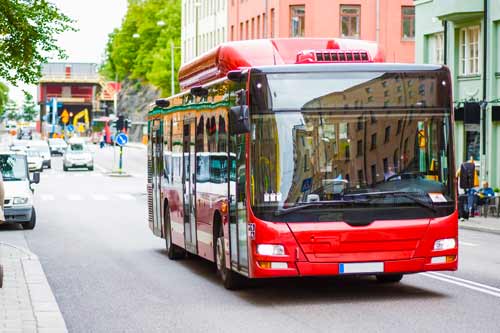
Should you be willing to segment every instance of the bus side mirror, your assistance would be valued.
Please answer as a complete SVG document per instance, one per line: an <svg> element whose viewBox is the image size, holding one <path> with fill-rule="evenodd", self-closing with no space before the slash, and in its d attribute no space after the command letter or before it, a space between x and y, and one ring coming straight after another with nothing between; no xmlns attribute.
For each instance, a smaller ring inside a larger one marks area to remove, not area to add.
<svg viewBox="0 0 500 333"><path fill-rule="evenodd" d="M250 128L249 109L247 103L247 95L245 89L242 89L236 92L236 102L237 106L231 107L230 114L230 130L232 134L242 134L250 132Z"/></svg>
<svg viewBox="0 0 500 333"><path fill-rule="evenodd" d="M242 105L238 106L231 107L230 112L230 119L231 129L230 127L231 134L242 134L250 132L250 128L249 109L247 105Z"/></svg>

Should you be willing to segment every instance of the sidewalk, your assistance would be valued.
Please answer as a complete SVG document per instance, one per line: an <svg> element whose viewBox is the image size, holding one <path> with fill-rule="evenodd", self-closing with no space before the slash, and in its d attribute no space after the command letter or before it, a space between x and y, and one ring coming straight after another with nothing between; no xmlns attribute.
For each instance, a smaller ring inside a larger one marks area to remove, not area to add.
<svg viewBox="0 0 500 333"><path fill-rule="evenodd" d="M494 217L481 217L477 216L469 219L469 220L459 221L459 229L465 229L486 232L500 234L500 218Z"/></svg>
<svg viewBox="0 0 500 333"><path fill-rule="evenodd" d="M143 143L133 142L128 142L125 147L127 148L142 149L147 149L147 145L141 144Z"/></svg>
<svg viewBox="0 0 500 333"><path fill-rule="evenodd" d="M37 256L25 249L8 243L0 242L0 263L4 269L3 288L0 288L0 333L9 332L37 332L42 333L47 332L67 332L66 325Z"/></svg>

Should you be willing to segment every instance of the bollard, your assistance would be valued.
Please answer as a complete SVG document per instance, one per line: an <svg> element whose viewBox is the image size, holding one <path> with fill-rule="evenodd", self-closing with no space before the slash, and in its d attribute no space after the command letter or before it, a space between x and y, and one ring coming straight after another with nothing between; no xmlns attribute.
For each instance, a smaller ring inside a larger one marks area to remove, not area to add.
<svg viewBox="0 0 500 333"><path fill-rule="evenodd" d="M4 287L3 286L3 267L0 263L0 288Z"/></svg>

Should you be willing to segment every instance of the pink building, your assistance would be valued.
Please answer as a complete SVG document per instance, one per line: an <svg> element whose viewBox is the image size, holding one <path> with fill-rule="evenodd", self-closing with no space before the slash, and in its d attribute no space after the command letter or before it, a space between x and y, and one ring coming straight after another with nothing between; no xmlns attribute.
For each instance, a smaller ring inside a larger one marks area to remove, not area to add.
<svg viewBox="0 0 500 333"><path fill-rule="evenodd" d="M228 40L237 40L280 37L339 37L378 41L386 56L386 62L414 62L414 50L415 20L413 0L228 0Z"/></svg>

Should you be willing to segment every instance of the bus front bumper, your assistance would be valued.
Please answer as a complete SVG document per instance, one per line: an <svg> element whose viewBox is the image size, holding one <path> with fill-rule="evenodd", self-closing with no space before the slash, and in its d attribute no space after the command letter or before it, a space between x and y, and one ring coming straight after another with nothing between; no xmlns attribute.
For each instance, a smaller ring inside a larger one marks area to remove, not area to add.
<svg viewBox="0 0 500 333"><path fill-rule="evenodd" d="M458 264L457 254L447 254L440 254L439 256L426 258L418 258L403 260L397 260L380 262L332 263L323 262L319 263L315 262L294 262L280 263L284 268L269 268L263 267L262 262L256 264L253 272L255 278L290 277L297 276L322 276L353 275L404 274L415 273L429 271L452 271L457 270ZM379 265L381 270L371 271L355 271L343 272L342 267L349 264L359 265L357 264ZM439 259L437 263L432 263L434 257ZM439 258L443 258L442 262Z"/></svg>

